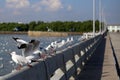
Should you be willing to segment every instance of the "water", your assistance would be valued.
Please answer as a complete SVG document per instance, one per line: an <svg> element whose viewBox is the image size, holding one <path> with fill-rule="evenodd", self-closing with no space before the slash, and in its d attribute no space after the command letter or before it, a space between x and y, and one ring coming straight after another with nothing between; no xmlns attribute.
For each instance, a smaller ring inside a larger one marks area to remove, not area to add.
<svg viewBox="0 0 120 80"><path fill-rule="evenodd" d="M4 34L0 35L0 76L2 76L12 72L13 69L15 68L16 64L12 61L9 53L12 53L10 52L15 51L19 54L21 54L21 50L18 50L16 46L16 42L11 38L14 37L12 36L21 38L27 41L30 41L32 39L36 39L40 41L40 46L45 47L51 43L51 42L56 41L66 40L68 38L66 37L30 37L26 35L19 35L11 34L3 35ZM74 42L72 43L74 43L78 42L78 38L80 38L80 36L72 36L74 40ZM69 37L71 37L70 35Z"/></svg>

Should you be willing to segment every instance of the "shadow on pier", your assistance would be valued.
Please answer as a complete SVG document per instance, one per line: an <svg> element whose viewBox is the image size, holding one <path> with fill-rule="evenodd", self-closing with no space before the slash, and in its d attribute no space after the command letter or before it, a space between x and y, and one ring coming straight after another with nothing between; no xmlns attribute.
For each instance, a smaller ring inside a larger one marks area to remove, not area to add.
<svg viewBox="0 0 120 80"><path fill-rule="evenodd" d="M102 42L100 44L97 48L96 50L90 59L89 61L88 59L88 61L81 72L78 78L80 80L101 80L102 72L103 68L102 70L103 66L104 59L105 49L106 44L105 46L106 42L106 38L103 38ZM107 72L102 73L105 75L103 76L109 76L105 74L107 73Z"/></svg>

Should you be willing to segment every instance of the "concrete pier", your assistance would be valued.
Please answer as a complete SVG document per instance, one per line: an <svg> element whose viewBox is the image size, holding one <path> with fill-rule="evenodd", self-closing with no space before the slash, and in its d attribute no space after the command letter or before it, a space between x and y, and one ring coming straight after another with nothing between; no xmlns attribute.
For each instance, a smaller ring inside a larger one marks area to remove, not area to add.
<svg viewBox="0 0 120 80"><path fill-rule="evenodd" d="M84 67L80 74L78 78L78 80L117 80L119 79L117 73L116 69L115 62L112 49L111 46L109 36L107 36L104 38L103 39L99 46L96 50L91 58Z"/></svg>
<svg viewBox="0 0 120 80"><path fill-rule="evenodd" d="M109 35L105 36L106 33L98 35L94 38L89 39L82 42L80 42L57 53L56 54L55 56L48 58L44 61L36 62L38 63L33 63L33 68L24 67L22 70L13 72L13 73L6 75L0 78L0 80L117 80L119 79L118 75L118 71L116 68L116 62L115 57L113 54L116 50L116 48L114 52L111 45L111 41L114 45L115 44L113 39L112 38L112 34L110 34L111 38L110 39ZM118 54L117 58L119 56ZM119 48L118 45L117 47ZM118 60L119 62L119 59Z"/></svg>

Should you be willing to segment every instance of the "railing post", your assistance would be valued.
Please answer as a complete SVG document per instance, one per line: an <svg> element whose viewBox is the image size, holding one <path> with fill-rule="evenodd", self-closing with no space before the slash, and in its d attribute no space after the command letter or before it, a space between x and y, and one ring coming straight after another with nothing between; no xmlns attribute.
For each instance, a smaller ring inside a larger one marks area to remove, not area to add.
<svg viewBox="0 0 120 80"><path fill-rule="evenodd" d="M50 80L50 78L48 74L48 68L45 61L43 61L45 66L46 72L47 80Z"/></svg>
<svg viewBox="0 0 120 80"><path fill-rule="evenodd" d="M66 65L64 57L64 55L62 53L63 59L64 66L63 66L65 71L64 72L66 80L68 80L67 77L67 73L66 75L67 70L66 69Z"/></svg>

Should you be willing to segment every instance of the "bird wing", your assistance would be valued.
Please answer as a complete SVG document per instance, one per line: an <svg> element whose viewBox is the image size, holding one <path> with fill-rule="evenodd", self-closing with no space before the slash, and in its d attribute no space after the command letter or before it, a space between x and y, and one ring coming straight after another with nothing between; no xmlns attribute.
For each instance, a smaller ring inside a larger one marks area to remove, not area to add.
<svg viewBox="0 0 120 80"><path fill-rule="evenodd" d="M39 47L40 41L36 40L35 41L33 44L33 51L37 50Z"/></svg>
<svg viewBox="0 0 120 80"><path fill-rule="evenodd" d="M18 48L19 49L23 49L27 47L27 44L22 44L17 46Z"/></svg>
<svg viewBox="0 0 120 80"><path fill-rule="evenodd" d="M25 57L33 54L33 44L29 43L30 44L26 44L26 48L21 50L25 51L23 52Z"/></svg>
<svg viewBox="0 0 120 80"><path fill-rule="evenodd" d="M22 44L28 44L28 42L24 40L20 39L19 39L15 42Z"/></svg>
<svg viewBox="0 0 120 80"><path fill-rule="evenodd" d="M19 45L24 44L28 44L28 42L20 38L18 38L12 37L14 41L15 40Z"/></svg>

